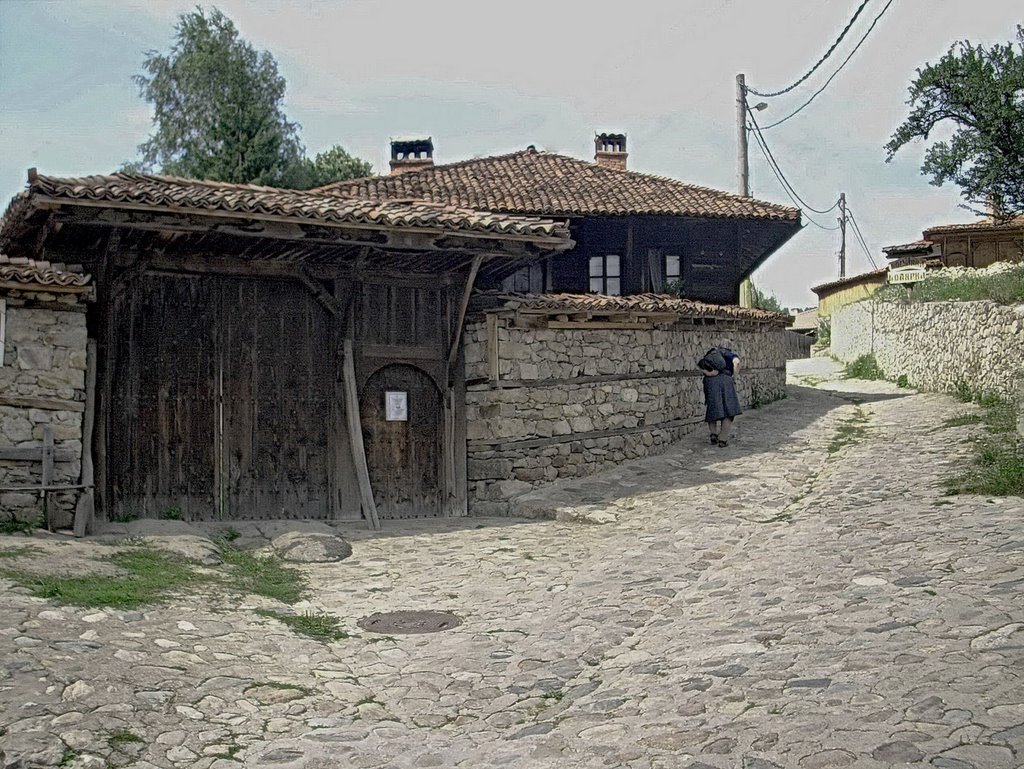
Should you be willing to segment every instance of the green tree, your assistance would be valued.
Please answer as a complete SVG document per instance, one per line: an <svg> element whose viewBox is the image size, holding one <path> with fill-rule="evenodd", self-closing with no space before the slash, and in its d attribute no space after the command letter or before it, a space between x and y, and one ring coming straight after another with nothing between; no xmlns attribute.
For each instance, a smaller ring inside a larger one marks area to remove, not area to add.
<svg viewBox="0 0 1024 769"><path fill-rule="evenodd" d="M142 160L125 165L125 170L161 173L229 182L275 185L303 189L371 172L369 164L354 158L337 146L309 161L299 136L299 124L289 121L283 108L286 84L271 53L257 50L240 36L233 22L215 7L207 11L199 7L178 17L174 42L169 53L147 52L142 73L134 78L144 99L154 106L154 133L139 147Z"/></svg>
<svg viewBox="0 0 1024 769"><path fill-rule="evenodd" d="M773 294L765 292L758 288L755 284L751 283L751 306L754 308L784 314L788 314L788 309L783 307L779 301Z"/></svg>
<svg viewBox="0 0 1024 769"><path fill-rule="evenodd" d="M888 161L905 145L916 139L928 140L931 133L941 125L954 130L950 139L934 142L926 151L921 173L931 176L932 185L940 186L949 181L959 186L969 208L980 213L990 209L1000 216L1008 217L1024 211L1024 27L1017 26L1017 43L997 44L987 49L967 41L955 43L938 62L917 70L917 76L909 88L910 115L896 130L885 147Z"/></svg>

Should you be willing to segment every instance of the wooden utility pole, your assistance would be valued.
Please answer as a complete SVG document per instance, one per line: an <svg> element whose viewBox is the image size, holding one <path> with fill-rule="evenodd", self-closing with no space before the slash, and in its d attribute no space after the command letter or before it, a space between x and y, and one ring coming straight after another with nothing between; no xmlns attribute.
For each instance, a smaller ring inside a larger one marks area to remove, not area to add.
<svg viewBox="0 0 1024 769"><path fill-rule="evenodd" d="M737 136L737 161L738 193L744 197L749 197L748 142L746 124L746 100L745 75L741 73L736 75L736 114Z"/></svg>
<svg viewBox="0 0 1024 769"><path fill-rule="evenodd" d="M749 178L748 141L746 123L746 98L745 75L741 73L736 75L736 112L737 146L737 161L738 193L744 197L749 197ZM752 282L750 278L746 278L740 282L738 301L741 307L752 307Z"/></svg>
<svg viewBox="0 0 1024 769"><path fill-rule="evenodd" d="M840 226L841 238L839 261L839 278L846 278L846 231L847 217L845 193L840 193L839 204L841 215L838 220Z"/></svg>

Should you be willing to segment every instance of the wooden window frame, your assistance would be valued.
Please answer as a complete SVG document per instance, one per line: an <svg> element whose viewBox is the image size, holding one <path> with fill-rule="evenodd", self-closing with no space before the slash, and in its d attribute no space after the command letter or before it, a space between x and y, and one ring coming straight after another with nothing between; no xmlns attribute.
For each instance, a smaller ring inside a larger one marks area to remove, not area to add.
<svg viewBox="0 0 1024 769"><path fill-rule="evenodd" d="M681 256L676 254L665 254L663 257L663 283L665 286L674 281L678 282L682 281L682 269L683 261ZM676 269L674 273L669 270L669 266L670 260L675 260L676 264Z"/></svg>
<svg viewBox="0 0 1024 769"><path fill-rule="evenodd" d="M588 292L616 296L622 295L622 257L618 254L592 255L588 260ZM609 265L609 259L615 259L614 272L610 272Z"/></svg>

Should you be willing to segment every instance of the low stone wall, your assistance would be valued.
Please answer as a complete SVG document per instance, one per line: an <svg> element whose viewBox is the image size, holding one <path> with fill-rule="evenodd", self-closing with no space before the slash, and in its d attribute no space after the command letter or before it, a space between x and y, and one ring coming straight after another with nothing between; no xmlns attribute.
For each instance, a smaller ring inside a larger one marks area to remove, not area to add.
<svg viewBox="0 0 1024 769"><path fill-rule="evenodd" d="M53 433L55 454L53 483L73 485L80 482L87 338L85 307L78 295L70 293L48 293L41 290L20 289L0 290L0 300L6 304L5 342L0 377L0 518L35 522L43 513L39 492L2 491L9 487L40 486L42 479L42 450L45 428ZM58 524L70 524L78 492L53 493L49 499L50 514Z"/></svg>
<svg viewBox="0 0 1024 769"><path fill-rule="evenodd" d="M481 515L503 515L509 513L509 499L545 482L591 474L610 464L658 453L701 424L704 413L702 380L695 364L707 349L728 339L743 361L736 385L745 409L784 396L786 347L783 328L766 324L746 323L630 329L515 328L499 318L468 323L466 330L467 415L469 511Z"/></svg>
<svg viewBox="0 0 1024 769"><path fill-rule="evenodd" d="M847 363L872 352L889 379L905 376L912 387L933 391L954 391L962 386L984 393L996 393L1006 397L1018 397L1024 384L1024 305L1006 306L987 301L900 304L868 300L843 307L832 314L831 354Z"/></svg>

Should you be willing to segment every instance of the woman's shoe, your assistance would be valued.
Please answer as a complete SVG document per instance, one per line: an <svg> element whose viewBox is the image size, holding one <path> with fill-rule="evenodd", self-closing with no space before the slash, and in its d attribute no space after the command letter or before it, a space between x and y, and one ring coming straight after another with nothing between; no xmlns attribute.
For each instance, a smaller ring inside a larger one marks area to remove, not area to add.
<svg viewBox="0 0 1024 769"><path fill-rule="evenodd" d="M718 434L716 434L712 433L711 435L710 433L710 441L712 445L714 445L718 443Z"/></svg>
<svg viewBox="0 0 1024 769"><path fill-rule="evenodd" d="M724 439L719 439L716 444L720 447L726 447L728 444L728 440Z"/></svg>

